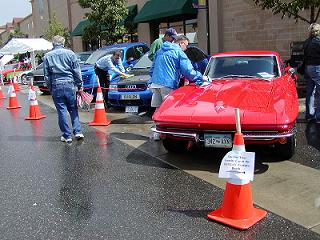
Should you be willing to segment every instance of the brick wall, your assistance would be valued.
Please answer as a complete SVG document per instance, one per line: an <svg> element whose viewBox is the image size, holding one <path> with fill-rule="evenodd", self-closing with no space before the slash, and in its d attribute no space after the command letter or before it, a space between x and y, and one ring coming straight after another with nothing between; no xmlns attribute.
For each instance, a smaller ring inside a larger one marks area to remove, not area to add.
<svg viewBox="0 0 320 240"><path fill-rule="evenodd" d="M307 36L308 23L300 21L297 24L294 19L289 19L287 18L281 19L281 14L277 15L273 15L271 11L261 9L254 4L253 0L223 0L222 29L223 38L222 47L224 51L243 50L270 50L279 52L284 59L288 59L290 55L290 42L295 41L303 41Z"/></svg>

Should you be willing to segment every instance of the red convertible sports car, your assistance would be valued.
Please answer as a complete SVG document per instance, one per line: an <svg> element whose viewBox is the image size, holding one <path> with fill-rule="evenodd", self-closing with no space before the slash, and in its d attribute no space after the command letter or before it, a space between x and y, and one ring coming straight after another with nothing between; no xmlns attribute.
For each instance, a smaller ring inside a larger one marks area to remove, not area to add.
<svg viewBox="0 0 320 240"><path fill-rule="evenodd" d="M155 126L152 130L159 133L166 149L171 152L180 152L190 149L194 145L217 148L231 148L234 134L236 130L235 108L240 108L241 126L246 144L267 144L275 146L280 156L285 159L291 158L295 152L296 142L296 132L295 123L298 113L299 103L295 83L294 69L285 67L278 53L269 51L241 51L222 53L212 56L203 77L208 79L200 87L192 84L179 88L168 95L160 107L153 115Z"/></svg>

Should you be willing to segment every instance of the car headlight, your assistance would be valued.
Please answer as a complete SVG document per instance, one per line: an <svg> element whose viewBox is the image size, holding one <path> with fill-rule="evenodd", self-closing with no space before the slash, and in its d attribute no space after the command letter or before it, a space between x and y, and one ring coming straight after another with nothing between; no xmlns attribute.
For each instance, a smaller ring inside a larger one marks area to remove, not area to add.
<svg viewBox="0 0 320 240"><path fill-rule="evenodd" d="M113 91L117 90L117 85L115 84L110 84L109 86L109 90Z"/></svg>

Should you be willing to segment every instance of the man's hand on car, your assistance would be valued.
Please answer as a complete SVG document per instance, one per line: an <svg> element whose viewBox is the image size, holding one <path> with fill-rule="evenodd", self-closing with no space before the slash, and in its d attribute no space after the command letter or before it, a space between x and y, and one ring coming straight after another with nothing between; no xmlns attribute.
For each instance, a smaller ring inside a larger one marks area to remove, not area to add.
<svg viewBox="0 0 320 240"><path fill-rule="evenodd" d="M201 79L199 79L195 82L196 86L201 86L202 85L204 81Z"/></svg>

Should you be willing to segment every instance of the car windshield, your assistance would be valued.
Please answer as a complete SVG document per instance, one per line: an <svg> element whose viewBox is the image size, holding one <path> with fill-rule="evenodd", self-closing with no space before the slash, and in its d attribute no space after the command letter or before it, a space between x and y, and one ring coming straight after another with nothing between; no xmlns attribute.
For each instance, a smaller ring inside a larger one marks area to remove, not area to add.
<svg viewBox="0 0 320 240"><path fill-rule="evenodd" d="M270 80L271 79L279 76L278 64L275 56L224 56L220 57L213 57L210 61L207 69L205 75L208 75L209 80L227 78L257 78Z"/></svg>
<svg viewBox="0 0 320 240"><path fill-rule="evenodd" d="M90 52L83 52L81 53L77 53L77 56L80 61L81 62L85 62L89 57L92 53Z"/></svg>
<svg viewBox="0 0 320 240"><path fill-rule="evenodd" d="M151 68L152 62L148 57L148 53L146 53L146 54L142 56L134 66L133 69L140 69Z"/></svg>
<svg viewBox="0 0 320 240"><path fill-rule="evenodd" d="M93 65L102 57L108 54L112 54L116 51L120 51L122 56L122 54L123 50L121 49L117 49L113 48L111 49L101 50L97 50L91 54L87 60L86 59L85 64L89 64Z"/></svg>

